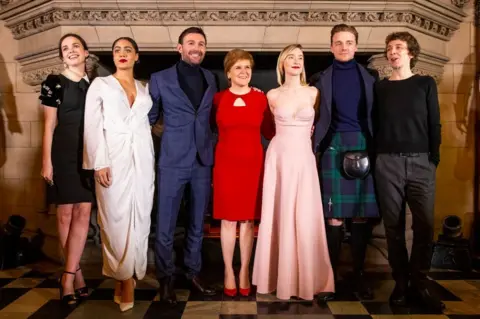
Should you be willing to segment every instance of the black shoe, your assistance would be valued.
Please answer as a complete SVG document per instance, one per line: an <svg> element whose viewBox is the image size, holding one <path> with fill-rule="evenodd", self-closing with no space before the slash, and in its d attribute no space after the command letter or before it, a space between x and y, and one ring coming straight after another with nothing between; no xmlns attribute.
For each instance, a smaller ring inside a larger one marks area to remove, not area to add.
<svg viewBox="0 0 480 319"><path fill-rule="evenodd" d="M335 298L335 293L331 292L327 292L329 293L321 293L317 295L317 299L316 297L318 303L324 303L329 301L333 301Z"/></svg>
<svg viewBox="0 0 480 319"><path fill-rule="evenodd" d="M176 304L177 302L176 295L174 289L174 281L172 276L168 276L161 279L160 280L160 286L159 291L160 301L166 302L170 304Z"/></svg>
<svg viewBox="0 0 480 319"><path fill-rule="evenodd" d="M353 279L354 281L354 292L360 300L370 300L374 299L374 295L373 290L367 279L365 278L364 273L361 271L355 274Z"/></svg>
<svg viewBox="0 0 480 319"><path fill-rule="evenodd" d="M198 276L194 276L193 278L189 279L190 287L191 290L193 290L197 291L205 296L212 296L216 294L216 292L213 288L209 287L208 287L203 283L202 282Z"/></svg>
<svg viewBox="0 0 480 319"><path fill-rule="evenodd" d="M80 300L85 299L89 296L89 290L87 286L86 286L79 288L75 289L75 292L76 298ZM82 271L81 270L81 268L78 268L76 272Z"/></svg>
<svg viewBox="0 0 480 319"><path fill-rule="evenodd" d="M403 307L406 307L408 303L407 300L407 285L404 285L397 283L394 288L389 300L391 305Z"/></svg>
<svg viewBox="0 0 480 319"><path fill-rule="evenodd" d="M71 275L75 276L75 273L66 271L64 271L61 276L59 284L60 284L59 291L61 302L63 305L71 307L76 305L78 303L78 299L76 297L75 293L71 294L64 294L64 292L61 279L62 279L64 275Z"/></svg>
<svg viewBox="0 0 480 319"><path fill-rule="evenodd" d="M437 297L433 295L429 289L423 286L418 287L412 284L409 289L409 298L416 303L432 311L442 313L445 308L445 304Z"/></svg>

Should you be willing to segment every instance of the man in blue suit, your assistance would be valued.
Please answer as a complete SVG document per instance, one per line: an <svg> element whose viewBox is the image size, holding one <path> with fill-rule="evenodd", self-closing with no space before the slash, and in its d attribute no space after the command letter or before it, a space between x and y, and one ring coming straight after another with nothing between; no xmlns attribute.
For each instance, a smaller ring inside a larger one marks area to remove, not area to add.
<svg viewBox="0 0 480 319"><path fill-rule="evenodd" d="M368 69L357 63L354 56L357 49L358 33L355 27L340 23L331 29L331 51L334 56L333 64L318 75L315 86L321 91L320 117L315 130L315 139L316 151L320 153L320 167L319 167L324 215L327 219L326 228L331 263L336 278L345 221L351 227L351 249L353 262L354 284L353 290L361 300L373 299L373 291L364 276L363 269L367 246L372 234L372 219L378 221L379 212L372 174L354 178L345 173L343 166L343 157L346 151L365 151L371 158L373 132L372 123L372 111L374 95L373 88L379 72ZM334 294L319 296L324 299L334 299Z"/></svg>
<svg viewBox="0 0 480 319"><path fill-rule="evenodd" d="M214 295L215 291L204 286L199 278L202 263L201 254L204 217L211 194L211 179L213 160L213 141L210 123L210 115L214 94L218 91L213 73L199 66L205 57L207 40L202 28L190 27L183 31L179 37L177 49L182 59L172 67L153 74L150 79L149 90L154 103L149 115L150 124L154 124L162 116L164 127L161 143L157 174L158 178L158 203L155 254L156 270L160 285L160 299L172 303L176 303L176 296L173 288L174 282L173 239L180 206L185 187L189 183L191 188L190 199L189 223L184 254L184 263L186 267L186 276L192 288L206 295Z"/></svg>

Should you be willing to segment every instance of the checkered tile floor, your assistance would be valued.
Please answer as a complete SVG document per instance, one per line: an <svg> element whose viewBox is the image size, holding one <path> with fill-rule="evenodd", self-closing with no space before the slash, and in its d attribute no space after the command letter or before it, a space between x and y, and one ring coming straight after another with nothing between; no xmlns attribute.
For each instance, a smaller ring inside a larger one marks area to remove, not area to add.
<svg viewBox="0 0 480 319"><path fill-rule="evenodd" d="M137 283L134 309L125 313L120 312L117 305L112 301L114 282L101 276L100 266L83 266L83 271L91 291L89 299L72 309L66 309L60 305L57 282L61 269L58 265L43 262L37 264L12 270L0 271L0 318L45 318L49 319L62 318L100 318L104 319L124 317L135 318L154 318L177 319L200 318L204 319L231 318L273 318L277 319L296 318L314 318L365 319L374 318L385 319L393 317L400 319L432 319L436 318L469 319L480 318L480 273L432 272L430 276L434 280L431 284L433 290L445 303L447 308L444 315L429 312L419 307L392 309L387 302L394 285L389 273L376 270L368 273L375 288L376 298L372 301L361 301L354 296L347 287L340 287L339 300L323 304L294 300L288 302L280 301L270 295L261 295L231 298L224 296L221 292L222 271L209 271L217 277L215 285L220 291L216 296L206 298L182 288L183 284L179 280L177 294L180 301L176 307L166 306L160 303L156 294L157 283L151 270L143 281Z"/></svg>

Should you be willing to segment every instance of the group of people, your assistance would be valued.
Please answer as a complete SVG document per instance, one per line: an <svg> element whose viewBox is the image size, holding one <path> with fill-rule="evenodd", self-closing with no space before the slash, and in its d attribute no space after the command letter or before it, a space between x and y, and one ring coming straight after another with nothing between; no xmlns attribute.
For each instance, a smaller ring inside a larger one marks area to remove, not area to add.
<svg viewBox="0 0 480 319"><path fill-rule="evenodd" d="M359 32L352 26L341 24L331 30L331 50L335 60L310 86L307 82L302 45L288 45L279 54L276 73L279 87L265 93L250 85L254 64L252 55L245 50L233 49L224 58L224 71L230 87L219 93L213 73L201 66L207 47L207 37L200 27L188 27L179 36L177 48L181 58L174 66L153 74L146 86L134 78L134 68L139 59L139 49L133 38L121 37L112 44L112 52L116 70L112 75L89 79L84 71L89 47L78 34L66 34L59 40L59 55L66 67L61 74L48 76L42 85L40 98L45 109L45 124L42 175L48 184L49 198L57 207L59 237L65 256L65 270L60 280L61 299L66 304L75 304L89 295L79 264L86 238L92 203L97 202L103 254L103 274L116 280L114 300L124 312L134 306L135 279L142 280L146 271L150 218L156 188L158 201L155 252L156 274L160 284L160 300L176 304L173 250L174 232L185 187L190 185L189 216L184 253L185 275L192 288L205 295L217 293L200 279L204 216L213 191L213 216L221 221L221 244L224 263L224 294L249 296L253 284L258 293L275 293L279 299L334 300L338 281L339 257L345 229L350 228L354 282L353 289L361 299L374 299L373 290L364 277L364 262L373 224L382 219L386 230L389 259L396 285L390 297L392 305L407 306L410 297L440 311L445 307L428 289L426 273L430 267L434 209L435 175L441 141L439 108L436 84L432 77L412 74L421 49L417 41L409 32L394 32L385 39L385 55L393 71L391 77L380 80L376 71L367 69L355 61ZM405 206L407 202L412 212L414 240L410 261L405 244ZM156 169L151 129L160 119L163 123L159 161ZM238 223L241 267L237 278L232 266ZM251 279L250 270L255 220L260 220ZM265 153L261 142L261 136L270 141ZM218 133L218 141L214 144L213 133Z"/></svg>

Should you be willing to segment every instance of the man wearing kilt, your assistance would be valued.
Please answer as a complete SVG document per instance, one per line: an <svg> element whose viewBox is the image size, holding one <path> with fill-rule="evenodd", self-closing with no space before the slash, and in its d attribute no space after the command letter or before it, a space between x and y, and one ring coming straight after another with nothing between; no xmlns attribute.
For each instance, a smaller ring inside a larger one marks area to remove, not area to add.
<svg viewBox="0 0 480 319"><path fill-rule="evenodd" d="M364 161L372 157L368 156L372 149L371 145L373 134L371 114L373 103L373 86L378 77L378 72L367 69L357 63L354 56L357 49L358 33L355 27L340 23L331 29L331 51L334 56L333 64L320 74L316 87L320 90L322 97L320 109L320 118L315 127L315 150L320 153L319 169L324 213L327 220L327 237L331 262L336 278L340 252L343 239L345 221L351 228L351 245L354 281L353 290L363 300L373 299L373 291L363 276L363 269L367 246L371 237L372 229L371 218L379 219L379 211L376 199L373 178L370 171L365 170L362 176L353 176L344 169L344 157L353 151L362 153ZM334 299L334 294L318 297L324 300Z"/></svg>

